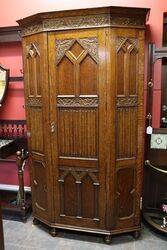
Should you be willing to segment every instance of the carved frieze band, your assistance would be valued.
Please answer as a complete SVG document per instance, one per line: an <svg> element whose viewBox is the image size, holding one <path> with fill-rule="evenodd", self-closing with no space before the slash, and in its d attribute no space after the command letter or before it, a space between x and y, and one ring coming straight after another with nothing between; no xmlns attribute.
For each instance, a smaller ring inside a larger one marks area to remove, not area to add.
<svg viewBox="0 0 167 250"><path fill-rule="evenodd" d="M64 55L72 46L75 42L78 42L83 48L83 49L87 50L87 51L98 64L98 39L95 37L89 37L91 38L74 39L70 39L56 40L57 59L57 65L60 62Z"/></svg>
<svg viewBox="0 0 167 250"><path fill-rule="evenodd" d="M98 96L94 96L96 97L57 97L57 107L98 107Z"/></svg>
<svg viewBox="0 0 167 250"><path fill-rule="evenodd" d="M125 50L128 50L129 52L133 50L133 49L137 50L138 48L138 40L135 38L119 37L117 38L116 47L116 51L118 52L121 48Z"/></svg>
<svg viewBox="0 0 167 250"><path fill-rule="evenodd" d="M48 19L44 20L42 24L38 24L24 28L22 32L22 36L24 36L37 33L44 31L61 30L80 29L100 27L122 27L120 26L127 27L135 27L144 28L145 26L145 18L144 16L138 17L126 17L128 16L122 17L112 16L109 14L101 14L99 15L89 15L81 16L65 17L61 17L53 19Z"/></svg>
<svg viewBox="0 0 167 250"><path fill-rule="evenodd" d="M117 97L116 104L117 107L133 107L137 106L138 102L137 97Z"/></svg>
<svg viewBox="0 0 167 250"><path fill-rule="evenodd" d="M42 102L41 98L37 97L39 98L35 97L29 97L27 100L27 106L30 107L42 107Z"/></svg>

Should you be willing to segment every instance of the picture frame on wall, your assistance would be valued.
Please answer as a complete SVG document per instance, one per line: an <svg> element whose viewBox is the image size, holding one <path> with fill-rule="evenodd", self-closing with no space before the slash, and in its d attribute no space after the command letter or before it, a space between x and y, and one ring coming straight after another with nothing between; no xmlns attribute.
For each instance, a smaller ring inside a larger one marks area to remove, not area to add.
<svg viewBox="0 0 167 250"><path fill-rule="evenodd" d="M2 106L2 104L5 98L9 82L9 69L6 69L0 65L0 106Z"/></svg>

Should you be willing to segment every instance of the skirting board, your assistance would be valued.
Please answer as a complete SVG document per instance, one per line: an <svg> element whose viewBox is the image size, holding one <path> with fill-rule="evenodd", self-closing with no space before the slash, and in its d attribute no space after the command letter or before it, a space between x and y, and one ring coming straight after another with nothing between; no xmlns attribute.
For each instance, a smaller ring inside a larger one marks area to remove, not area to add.
<svg viewBox="0 0 167 250"><path fill-rule="evenodd" d="M12 185L4 184L0 184L0 190L11 191L18 191L19 187L18 185ZM29 192L31 192L31 188L27 186L24 187L25 192L31 193Z"/></svg>

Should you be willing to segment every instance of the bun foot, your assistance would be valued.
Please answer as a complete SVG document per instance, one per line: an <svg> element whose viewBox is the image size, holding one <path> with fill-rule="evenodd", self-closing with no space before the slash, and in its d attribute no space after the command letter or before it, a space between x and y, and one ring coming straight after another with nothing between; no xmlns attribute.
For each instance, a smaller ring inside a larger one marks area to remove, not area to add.
<svg viewBox="0 0 167 250"><path fill-rule="evenodd" d="M35 217L33 220L33 224L36 225L40 224L39 223L39 219L38 221Z"/></svg>
<svg viewBox="0 0 167 250"><path fill-rule="evenodd" d="M27 222L27 218L26 217L22 217L22 222L25 223Z"/></svg>
<svg viewBox="0 0 167 250"><path fill-rule="evenodd" d="M51 228L50 230L50 234L52 237L56 237L57 233L56 228Z"/></svg>
<svg viewBox="0 0 167 250"><path fill-rule="evenodd" d="M112 240L111 235L106 235L104 238L104 242L107 244L111 244Z"/></svg>
<svg viewBox="0 0 167 250"><path fill-rule="evenodd" d="M138 239L139 238L141 234L140 231L137 231L133 232L133 235L134 239Z"/></svg>

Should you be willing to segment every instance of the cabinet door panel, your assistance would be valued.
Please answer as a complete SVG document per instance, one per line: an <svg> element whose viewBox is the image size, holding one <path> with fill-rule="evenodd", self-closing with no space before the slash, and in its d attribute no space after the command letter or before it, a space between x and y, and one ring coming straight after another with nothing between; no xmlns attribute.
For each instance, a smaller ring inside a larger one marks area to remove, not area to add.
<svg viewBox="0 0 167 250"><path fill-rule="evenodd" d="M104 228L105 208L105 141L106 111L106 95L105 66L106 62L105 57L105 35L104 30L77 31L68 31L61 33L50 34L49 39L49 59L50 79L51 89L50 93L51 99L50 105L51 109L51 119L56 125L56 131L52 136L52 155L55 174L55 201L56 221L60 223L72 225L99 228Z"/></svg>

